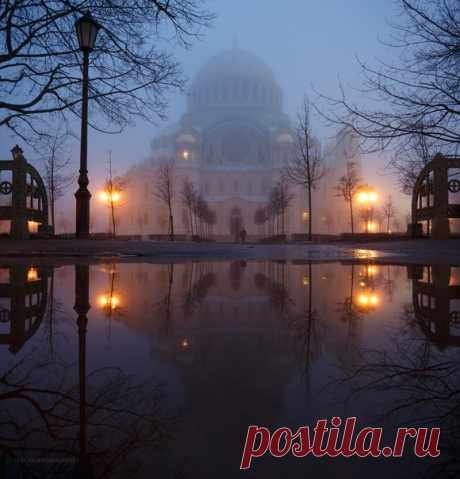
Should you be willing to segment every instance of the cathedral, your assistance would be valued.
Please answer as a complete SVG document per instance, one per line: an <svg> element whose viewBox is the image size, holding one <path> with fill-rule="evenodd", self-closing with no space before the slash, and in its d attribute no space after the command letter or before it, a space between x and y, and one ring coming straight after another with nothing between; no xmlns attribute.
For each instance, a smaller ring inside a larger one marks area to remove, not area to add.
<svg viewBox="0 0 460 479"><path fill-rule="evenodd" d="M295 148L294 127L283 109L282 90L269 66L257 56L245 50L234 48L214 56L200 69L189 87L186 110L178 124L165 129L151 144L151 153L148 160L130 169L126 174L127 200L119 219L118 233L168 234L168 213L164 205L160 204L154 194L155 166L166 162L174 164L175 194L173 208L175 234L189 234L190 230L186 213L180 199L179 191L185 178L191 181L215 214L212 234L217 237L234 236L235 225L246 230L250 236L261 235L261 227L255 221L256 210L266 207L270 191ZM291 187L295 197L286 213L286 230L287 234L307 232L306 193L299 188ZM314 226L315 232L332 232L334 213L326 211L336 200L325 202L326 196L331 194L330 188L323 186L315 192L316 208ZM334 148L329 148L330 176L337 176L335 165L339 163L334 157Z"/></svg>

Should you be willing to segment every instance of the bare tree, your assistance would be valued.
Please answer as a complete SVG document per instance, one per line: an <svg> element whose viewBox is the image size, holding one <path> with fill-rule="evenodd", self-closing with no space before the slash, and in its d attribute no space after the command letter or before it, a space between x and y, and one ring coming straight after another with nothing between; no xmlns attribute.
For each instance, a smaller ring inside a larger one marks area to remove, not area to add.
<svg viewBox="0 0 460 479"><path fill-rule="evenodd" d="M400 51L394 62L381 64L374 67L361 63L364 80L364 90L368 97L367 102L374 100L375 107L361 107L350 100L342 87L340 98L329 99L330 113L322 113L333 122L346 125L359 134L369 150L383 149L391 145L397 149L403 149L414 141L413 138L421 135L442 146L443 150L449 153L455 152L460 142L460 99L458 86L460 81L459 58L457 53L460 49L460 4L454 0L398 0L401 10L398 23L393 25L394 33L388 46Z"/></svg>
<svg viewBox="0 0 460 479"><path fill-rule="evenodd" d="M396 150L391 158L389 166L397 175L401 190L405 194L411 195L417 179L421 171L433 158L438 150L442 148L442 144L438 141L432 139L423 134L423 129L421 126L420 132L413 135Z"/></svg>
<svg viewBox="0 0 460 479"><path fill-rule="evenodd" d="M391 220L395 217L396 213L396 212L391 195L389 195L387 200L384 204L382 208L382 212L384 217L386 221L386 229L387 233L390 233Z"/></svg>
<svg viewBox="0 0 460 479"><path fill-rule="evenodd" d="M174 228L173 207L175 196L175 168L173 162L166 162L152 169L152 178L154 182L154 195L167 207L169 216L168 225L168 231L170 242L175 240Z"/></svg>
<svg viewBox="0 0 460 479"><path fill-rule="evenodd" d="M66 190L71 184L74 179L74 175L67 172L71 161L67 148L69 137L67 133L63 133L57 130L54 134L47 137L41 144L42 154L42 158L44 165L44 178L47 189L49 200L49 206L51 222L53 227L54 232L56 228L55 215L55 209L56 201L63 196Z"/></svg>
<svg viewBox="0 0 460 479"><path fill-rule="evenodd" d="M108 125L120 131L135 116L151 121L164 116L166 95L170 89L183 87L183 79L176 60L168 51L162 49L160 40L166 36L170 39L174 37L179 44L187 46L214 17L203 10L199 0L156 0L148 1L126 0L59 0L36 2L32 0L11 0L0 3L0 125L8 128L29 142L33 133L41 135L46 133L45 120L58 121L80 116L81 96L81 57L73 23L89 9L101 26L96 47L91 57L90 101L102 124L92 126L103 129Z"/></svg>
<svg viewBox="0 0 460 479"><path fill-rule="evenodd" d="M340 177L335 188L337 192L337 196L341 196L344 200L349 205L350 211L350 217L351 233L354 233L353 201L356 193L361 185L361 179L357 171L356 163L352 161L348 161L346 166L346 170L344 175Z"/></svg>
<svg viewBox="0 0 460 479"><path fill-rule="evenodd" d="M190 231L192 236L194 235L194 213L197 195L195 187L193 183L188 177L183 180L182 187L180 193L181 201L183 205L186 209L188 213L188 218L190 227Z"/></svg>
<svg viewBox="0 0 460 479"><path fill-rule="evenodd" d="M313 135L311 126L310 115L310 105L309 101L306 97L303 103L302 110L298 117L297 134L297 147L294 154L291 158L289 163L285 169L285 175L288 181L294 184L304 187L307 193L308 201L308 240L311 241L312 237L312 193L316 188L319 182L324 176L326 172L325 165L320 143Z"/></svg>
<svg viewBox="0 0 460 479"><path fill-rule="evenodd" d="M116 235L116 226L117 222L116 213L116 209L121 206L121 194L125 187L125 182L120 176L113 176L111 151L109 155L107 163L107 177L102 194L105 202L109 209L110 213L111 234L115 237Z"/></svg>
<svg viewBox="0 0 460 479"><path fill-rule="evenodd" d="M283 174L280 179L276 182L269 195L269 210L272 212L276 219L277 225L277 233L285 234L285 221L286 211L294 198L294 194L289 190L289 186L285 176Z"/></svg>

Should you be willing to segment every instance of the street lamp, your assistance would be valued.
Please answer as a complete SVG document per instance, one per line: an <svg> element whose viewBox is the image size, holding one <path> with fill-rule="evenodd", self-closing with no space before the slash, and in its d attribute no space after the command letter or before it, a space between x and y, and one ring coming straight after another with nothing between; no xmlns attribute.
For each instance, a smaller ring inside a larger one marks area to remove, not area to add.
<svg viewBox="0 0 460 479"><path fill-rule="evenodd" d="M362 204L366 211L365 226L366 233L372 232L375 228L375 225L372 221L372 213L374 204L378 201L378 195L376 191L371 187L365 186L358 191L357 196L358 202Z"/></svg>
<svg viewBox="0 0 460 479"><path fill-rule="evenodd" d="M76 21L75 26L80 49L83 53L83 71L82 94L81 133L80 165L78 182L79 188L75 194L76 202L76 237L81 238L89 237L90 212L90 203L91 195L88 189L87 152L88 107L88 86L89 54L94 48L98 31L100 26L92 17L88 10L80 19Z"/></svg>

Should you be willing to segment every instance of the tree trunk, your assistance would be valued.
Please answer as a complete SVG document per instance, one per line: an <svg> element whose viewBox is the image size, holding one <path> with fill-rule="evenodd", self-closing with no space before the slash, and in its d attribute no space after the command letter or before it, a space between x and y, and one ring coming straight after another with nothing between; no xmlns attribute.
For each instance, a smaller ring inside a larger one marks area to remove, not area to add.
<svg viewBox="0 0 460 479"><path fill-rule="evenodd" d="M353 212L353 203L351 198L350 201L350 213L351 229L351 233L354 234L354 229Z"/></svg>
<svg viewBox="0 0 460 479"><path fill-rule="evenodd" d="M174 242L175 238L174 231L173 217L172 212L172 208L170 203L168 204L169 212L169 225L170 241Z"/></svg>
<svg viewBox="0 0 460 479"><path fill-rule="evenodd" d="M312 241L312 191L310 183L308 186L308 208L309 214L308 233L308 241Z"/></svg>
<svg viewBox="0 0 460 479"><path fill-rule="evenodd" d="M113 199L111 202L111 215L112 229L112 233L113 237L116 237L116 229L115 214L115 210L113 202Z"/></svg>

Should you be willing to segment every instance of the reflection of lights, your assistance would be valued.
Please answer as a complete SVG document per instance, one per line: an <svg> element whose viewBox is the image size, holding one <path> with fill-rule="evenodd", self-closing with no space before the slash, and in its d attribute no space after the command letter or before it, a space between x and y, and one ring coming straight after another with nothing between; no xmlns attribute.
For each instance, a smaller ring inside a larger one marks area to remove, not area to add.
<svg viewBox="0 0 460 479"><path fill-rule="evenodd" d="M37 233L38 231L38 229L39 223L34 221L28 221L28 229L30 233Z"/></svg>
<svg viewBox="0 0 460 479"><path fill-rule="evenodd" d="M308 211L304 211L302 214L302 217L303 221L307 221L309 217L309 215Z"/></svg>
<svg viewBox="0 0 460 479"><path fill-rule="evenodd" d="M357 298L358 305L364 308L371 308L376 306L379 304L380 300L377 294L369 292L364 292L360 294L359 294Z"/></svg>
<svg viewBox="0 0 460 479"><path fill-rule="evenodd" d="M112 310L112 311L116 309L120 306L120 298L115 294L103 294L105 295L101 295L98 299L99 306L102 308Z"/></svg>
<svg viewBox="0 0 460 479"><path fill-rule="evenodd" d="M367 265L366 267L366 271L367 275L371 277L375 275L378 271L378 269L376 265Z"/></svg>
<svg viewBox="0 0 460 479"><path fill-rule="evenodd" d="M377 257L377 255L376 251L371 250L357 249L358 250L354 250L354 256L357 258L361 258L361 259L365 258L370 259L368 258L373 258Z"/></svg>
<svg viewBox="0 0 460 479"><path fill-rule="evenodd" d="M366 224L367 233L368 232L375 232L377 229L377 224L375 222L369 221Z"/></svg>
<svg viewBox="0 0 460 479"><path fill-rule="evenodd" d="M304 276L303 279L302 284L303 282L304 287L305 286L309 285L309 278L308 276Z"/></svg>
<svg viewBox="0 0 460 479"><path fill-rule="evenodd" d="M38 271L35 267L30 267L28 270L27 275L27 280L30 282L39 280Z"/></svg>
<svg viewBox="0 0 460 479"><path fill-rule="evenodd" d="M367 284L363 281L362 281L358 284L362 287L365 287L366 285Z"/></svg>
<svg viewBox="0 0 460 479"><path fill-rule="evenodd" d="M188 160L189 156L190 156L190 152L187 150L183 150L182 153L182 157L184 160Z"/></svg>
<svg viewBox="0 0 460 479"><path fill-rule="evenodd" d="M182 348L188 348L189 346L189 340L186 338L185 338L181 340L180 344Z"/></svg>

